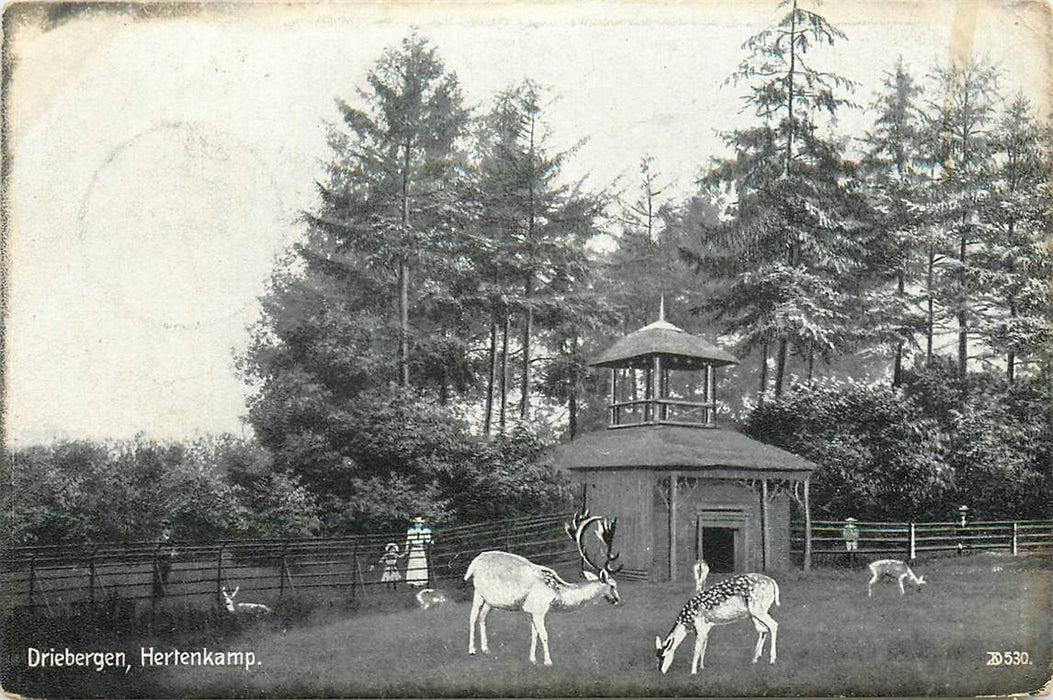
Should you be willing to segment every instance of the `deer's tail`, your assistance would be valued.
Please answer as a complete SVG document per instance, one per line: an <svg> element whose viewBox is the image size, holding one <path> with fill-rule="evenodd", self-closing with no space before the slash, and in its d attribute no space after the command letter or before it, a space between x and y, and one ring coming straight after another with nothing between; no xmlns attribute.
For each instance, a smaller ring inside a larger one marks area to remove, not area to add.
<svg viewBox="0 0 1053 700"><path fill-rule="evenodd" d="M780 606L780 598L779 585L773 578L772 582L774 589L774 602L776 606Z"/></svg>
<svg viewBox="0 0 1053 700"><path fill-rule="evenodd" d="M470 580L474 573L474 567L476 563L476 559L473 559L471 563L470 563L464 576L464 580L466 581Z"/></svg>

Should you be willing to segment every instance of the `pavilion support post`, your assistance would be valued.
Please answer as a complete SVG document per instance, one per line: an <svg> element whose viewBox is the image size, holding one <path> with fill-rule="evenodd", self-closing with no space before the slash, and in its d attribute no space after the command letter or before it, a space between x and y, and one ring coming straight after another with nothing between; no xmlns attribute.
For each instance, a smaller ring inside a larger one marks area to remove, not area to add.
<svg viewBox="0 0 1053 700"><path fill-rule="evenodd" d="M618 403L617 392L617 369L611 367L610 374L610 394L611 398L610 417L610 425L614 426L618 424L618 407L615 405Z"/></svg>
<svg viewBox="0 0 1053 700"><path fill-rule="evenodd" d="M804 509L805 531L805 537L803 567L805 571L809 571L811 567L812 547L812 525L811 520L809 491L810 479L806 478L804 481L803 492Z"/></svg>
<svg viewBox="0 0 1053 700"><path fill-rule="evenodd" d="M762 551L762 571L767 571L770 561L769 513L768 510L768 483L767 479L763 479L761 483L762 487L761 494L761 529Z"/></svg>
<svg viewBox="0 0 1053 700"><path fill-rule="evenodd" d="M653 361L651 389L651 413L652 423L657 424L664 418L662 407L659 402L662 395L662 377L661 360L659 355L655 355Z"/></svg>
<svg viewBox="0 0 1053 700"><path fill-rule="evenodd" d="M676 513L677 507L678 473L672 472L669 478L669 502L668 523L669 545L669 581L676 581L677 571L676 542Z"/></svg>

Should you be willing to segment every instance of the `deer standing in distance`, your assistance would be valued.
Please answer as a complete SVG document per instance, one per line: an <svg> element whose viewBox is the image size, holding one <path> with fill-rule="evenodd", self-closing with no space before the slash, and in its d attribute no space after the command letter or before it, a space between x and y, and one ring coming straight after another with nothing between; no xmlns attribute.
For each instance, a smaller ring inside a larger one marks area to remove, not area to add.
<svg viewBox="0 0 1053 700"><path fill-rule="evenodd" d="M693 565L692 570L695 581L695 591L699 592L703 590L710 571L708 564L702 559L700 559Z"/></svg>
<svg viewBox="0 0 1053 700"><path fill-rule="evenodd" d="M871 573L871 578L868 583L868 597L872 596L872 585L884 577L888 577L897 579L901 595L905 594L903 582L906 577L919 588L926 583L923 576L918 578L907 564L901 560L883 559L872 562L868 566Z"/></svg>
<svg viewBox="0 0 1053 700"><path fill-rule="evenodd" d="M222 590L226 608L230 613L239 614L269 614L271 611L267 605L260 603L239 603L234 601L237 595L240 587L235 587L234 592L229 592L225 586Z"/></svg>
<svg viewBox="0 0 1053 700"><path fill-rule="evenodd" d="M664 640L656 636L656 659L658 668L663 674L667 672L672 663L677 648L693 628L696 634L696 640L692 661L691 673L696 674L699 668L704 668L704 657L710 632L714 627L732 623L740 619L751 619L758 633L758 637L752 662L756 663L761 655L766 637L771 634L769 663L775 664L778 623L768 614L771 604L780 605L778 583L767 576L753 573L732 577L694 594L682 608L672 628Z"/></svg>
<svg viewBox="0 0 1053 700"><path fill-rule="evenodd" d="M537 639L541 640L544 665L552 665L545 619L549 611L570 611L602 596L613 605L621 602L613 575L622 567L610 568L619 555L611 553L617 521L591 515L586 509L565 526L566 532L576 543L582 562L595 571L584 571L585 581L570 583L562 579L553 569L535 564L521 556L501 551L487 551L476 556L470 564L464 578L473 582L474 594L470 616L469 654L476 654L475 631L477 620L482 653L489 653L486 629L486 618L491 609L522 611L530 616L531 628L530 662L536 664ZM597 535L605 547L605 563L598 567L590 558L582 540L586 531L592 524L596 526Z"/></svg>

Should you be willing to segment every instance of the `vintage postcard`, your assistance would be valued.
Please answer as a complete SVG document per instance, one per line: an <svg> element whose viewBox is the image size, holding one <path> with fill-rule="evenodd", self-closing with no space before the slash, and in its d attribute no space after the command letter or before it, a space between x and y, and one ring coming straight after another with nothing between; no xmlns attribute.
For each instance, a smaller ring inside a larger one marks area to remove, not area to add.
<svg viewBox="0 0 1053 700"><path fill-rule="evenodd" d="M0 498L0 686L9 697L973 697L1048 694L1053 673L1053 124L1053 6L1044 0L735 0L548 2L362 2L11 2L4 7L2 80L3 446Z"/></svg>

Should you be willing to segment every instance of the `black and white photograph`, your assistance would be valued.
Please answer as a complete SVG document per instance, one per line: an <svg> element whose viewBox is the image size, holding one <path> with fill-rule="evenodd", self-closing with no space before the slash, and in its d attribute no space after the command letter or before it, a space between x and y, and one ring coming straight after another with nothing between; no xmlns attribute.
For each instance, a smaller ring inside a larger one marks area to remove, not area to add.
<svg viewBox="0 0 1053 700"><path fill-rule="evenodd" d="M349 2L11 2L3 8L0 333L3 402L0 507L0 690L22 698L917 697L1041 696L1053 690L1053 8L1047 0L494 0Z"/></svg>

